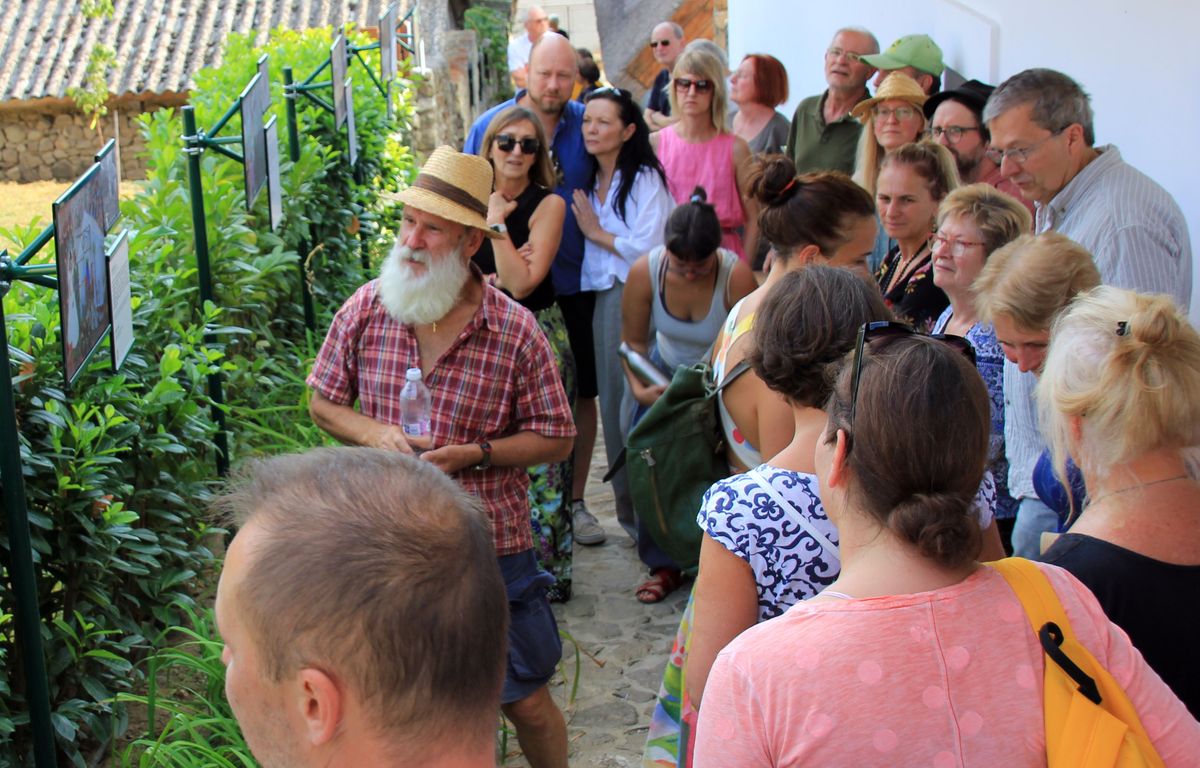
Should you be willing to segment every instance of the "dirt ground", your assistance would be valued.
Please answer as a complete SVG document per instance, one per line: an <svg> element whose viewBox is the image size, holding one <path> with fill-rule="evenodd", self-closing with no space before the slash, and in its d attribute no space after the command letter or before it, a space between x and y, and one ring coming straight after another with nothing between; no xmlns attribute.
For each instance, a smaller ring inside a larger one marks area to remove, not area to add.
<svg viewBox="0 0 1200 768"><path fill-rule="evenodd" d="M53 221L52 203L69 188L72 181L42 181L29 183L0 182L0 230L28 224L40 218L39 227L43 228ZM138 183L123 180L121 184L121 197L126 200L138 192ZM0 249L15 250L15 244L8 240L0 231Z"/></svg>
<svg viewBox="0 0 1200 768"><path fill-rule="evenodd" d="M70 182L46 181L21 184L9 182L0 182L0 230L27 224L40 217L43 228L52 221L52 202L69 187ZM14 249L14 244L0 233L0 248Z"/></svg>

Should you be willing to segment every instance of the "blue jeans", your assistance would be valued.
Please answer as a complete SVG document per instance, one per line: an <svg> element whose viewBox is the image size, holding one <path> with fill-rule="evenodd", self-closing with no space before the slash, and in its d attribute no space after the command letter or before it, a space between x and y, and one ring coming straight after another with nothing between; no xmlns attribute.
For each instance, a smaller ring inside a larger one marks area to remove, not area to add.
<svg viewBox="0 0 1200 768"><path fill-rule="evenodd" d="M1041 551L1040 538L1042 532L1057 532L1059 528L1059 517L1055 512L1036 497L1024 497L1020 499L1012 535L1013 555L1030 559L1038 559Z"/></svg>

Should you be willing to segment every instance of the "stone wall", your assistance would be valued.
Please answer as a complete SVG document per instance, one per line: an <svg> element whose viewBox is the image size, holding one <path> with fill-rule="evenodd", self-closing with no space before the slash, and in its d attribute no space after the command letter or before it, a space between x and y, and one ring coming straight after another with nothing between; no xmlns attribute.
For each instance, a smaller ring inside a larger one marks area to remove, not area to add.
<svg viewBox="0 0 1200 768"><path fill-rule="evenodd" d="M183 103L184 97L176 99L156 99L140 101L121 101L110 105L109 114L99 120L95 129L89 128L89 120L69 101L49 101L29 106L11 102L0 107L0 181L29 182L43 180L71 181L89 167L97 150L119 131L122 179L141 179L146 176L142 154L145 146L136 121L140 113Z"/></svg>

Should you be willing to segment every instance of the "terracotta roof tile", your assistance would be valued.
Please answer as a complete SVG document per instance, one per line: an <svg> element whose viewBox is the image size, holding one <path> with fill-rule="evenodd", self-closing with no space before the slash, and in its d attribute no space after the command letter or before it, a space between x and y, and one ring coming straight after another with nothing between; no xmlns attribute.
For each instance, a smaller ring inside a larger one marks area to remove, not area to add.
<svg viewBox="0 0 1200 768"><path fill-rule="evenodd" d="M107 78L113 95L188 91L192 72L221 63L224 43L231 32L254 33L256 45L265 42L270 29L280 26L297 29L352 23L374 27L390 0L114 0L115 13L111 19L84 19L81 0L0 0L0 102L65 97L69 88L83 85L86 63L93 46L98 42L113 46L117 56L116 63ZM407 9L412 0L400 4Z"/></svg>

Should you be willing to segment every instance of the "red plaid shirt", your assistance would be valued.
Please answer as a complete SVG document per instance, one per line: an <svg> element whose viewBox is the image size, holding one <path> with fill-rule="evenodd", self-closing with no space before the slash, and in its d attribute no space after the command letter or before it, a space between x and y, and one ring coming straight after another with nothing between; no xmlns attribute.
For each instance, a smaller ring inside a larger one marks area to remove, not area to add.
<svg viewBox="0 0 1200 768"><path fill-rule="evenodd" d="M433 446L477 443L527 431L554 438L575 435L572 415L550 347L533 316L496 289L485 285L481 306L424 380L432 396L431 434ZM392 319L377 298L377 281L373 280L359 288L338 311L306 383L336 404L352 405L357 399L361 413L388 424L401 424L400 396L407 368L420 366L418 342L411 328ZM509 555L533 547L528 499L528 477L525 468L493 466L485 470L465 469L454 475L465 490L481 499L491 520L497 555Z"/></svg>

